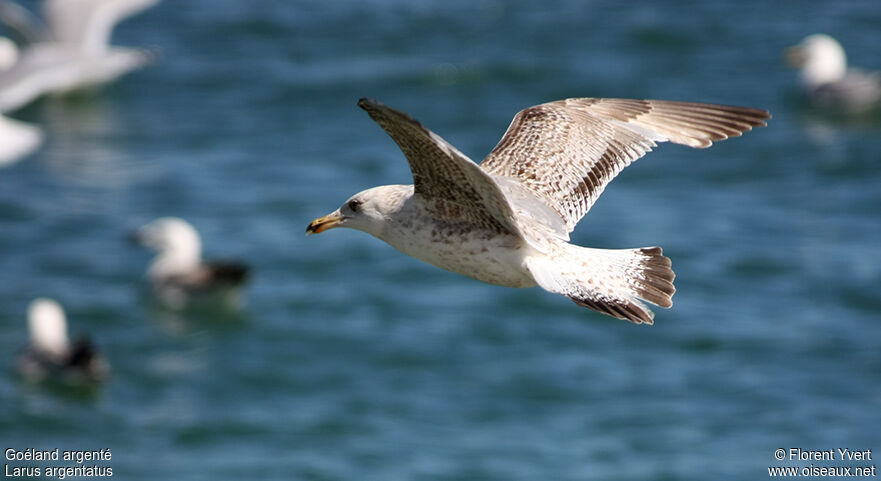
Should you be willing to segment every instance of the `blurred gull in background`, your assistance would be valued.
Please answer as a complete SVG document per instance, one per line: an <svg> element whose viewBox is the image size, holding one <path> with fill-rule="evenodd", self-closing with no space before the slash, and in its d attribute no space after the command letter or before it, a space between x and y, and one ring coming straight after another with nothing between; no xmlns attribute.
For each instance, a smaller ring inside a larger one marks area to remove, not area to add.
<svg viewBox="0 0 881 481"><path fill-rule="evenodd" d="M871 72L847 67L846 54L839 42L826 34L814 34L805 38L797 45L790 47L786 50L786 58L789 64L801 70L801 81L812 102L821 107L856 113L865 111L881 105L881 72Z"/></svg>
<svg viewBox="0 0 881 481"><path fill-rule="evenodd" d="M0 111L0 166L8 165L31 153L40 145L43 139L43 133L39 127L6 117ZM18 61L18 51L14 43L6 37L0 37L0 76Z"/></svg>
<svg viewBox="0 0 881 481"><path fill-rule="evenodd" d="M84 381L97 381L105 378L109 372L109 366L105 359L99 354L86 338L81 338L72 344L68 338L66 317L62 308L56 301L45 298L39 298L32 301L28 310L28 324L31 341L29 349L20 357L18 368L22 376L30 380L37 381L53 376L60 376L63 380Z"/></svg>
<svg viewBox="0 0 881 481"><path fill-rule="evenodd" d="M45 26L27 11L7 1L0 13L3 21L25 43L21 50L19 60L8 70L0 74L0 112L12 111L24 106L45 94L70 92L106 83L134 69L142 67L151 60L153 54L144 50L109 46L112 29L118 22L155 4L159 0L44 0L43 5Z"/></svg>
<svg viewBox="0 0 881 481"><path fill-rule="evenodd" d="M238 304L240 299L240 289L248 277L249 267L238 261L203 261L200 236L194 227L183 219L172 217L163 217L143 226L135 231L132 236L134 241L157 252L157 255L148 268L147 275L151 282L156 294L163 303L173 308L185 308L191 300L217 301L234 306Z"/></svg>

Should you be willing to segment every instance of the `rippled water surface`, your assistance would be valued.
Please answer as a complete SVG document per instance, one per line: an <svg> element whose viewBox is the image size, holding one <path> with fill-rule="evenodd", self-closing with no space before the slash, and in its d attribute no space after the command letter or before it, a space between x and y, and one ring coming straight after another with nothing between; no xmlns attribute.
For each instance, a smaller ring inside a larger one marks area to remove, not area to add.
<svg viewBox="0 0 881 481"><path fill-rule="evenodd" d="M170 0L118 26L116 43L156 47L162 60L96 93L37 102L14 115L45 127L48 143L36 154L0 172L0 445L20 449L111 449L114 477L122 479L483 480L754 480L768 477L767 467L810 463L779 463L774 449L881 449L881 259L881 118L841 118L814 111L799 96L796 74L782 62L782 49L819 30L840 38L854 64L879 69L881 3L857 1L781 2L507 2ZM572 236L576 244L600 247L663 246L677 273L675 306L657 313L654 327L636 326L595 313L537 288L518 290L487 285L419 263L361 232L339 230L305 238L306 223L334 209L354 192L379 184L411 182L407 164L393 143L355 104L366 95L408 112L476 160L490 151L518 110L541 102L576 96L667 98L761 107L775 115L769 126L701 151L666 144L619 175ZM153 302L142 287L149 255L124 243L126 231L163 214L185 217L200 230L209 257L243 257L255 269L242 312L169 312ZM112 379L95 389L24 383L12 368L27 340L25 312L31 298L51 296L65 305L73 332L89 333L113 366Z"/></svg>

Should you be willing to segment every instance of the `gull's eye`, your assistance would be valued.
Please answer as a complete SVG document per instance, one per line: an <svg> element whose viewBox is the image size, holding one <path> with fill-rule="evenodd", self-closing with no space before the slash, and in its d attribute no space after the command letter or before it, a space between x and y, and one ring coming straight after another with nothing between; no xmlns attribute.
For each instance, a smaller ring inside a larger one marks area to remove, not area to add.
<svg viewBox="0 0 881 481"><path fill-rule="evenodd" d="M347 207L352 211L354 212L358 212L362 203L361 201L356 199L352 199L347 203Z"/></svg>

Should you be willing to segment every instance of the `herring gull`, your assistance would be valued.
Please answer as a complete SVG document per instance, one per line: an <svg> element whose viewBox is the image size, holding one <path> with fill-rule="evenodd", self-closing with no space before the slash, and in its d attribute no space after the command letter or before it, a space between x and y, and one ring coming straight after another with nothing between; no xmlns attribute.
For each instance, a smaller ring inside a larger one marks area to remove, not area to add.
<svg viewBox="0 0 881 481"><path fill-rule="evenodd" d="M197 231L188 221L175 217L161 217L139 228L132 234L132 240L157 252L147 271L147 275L158 298L169 307L178 308L186 307L190 301L211 300L216 298L224 303L236 305L239 301L239 289L247 280L249 273L249 267L238 261L203 261L201 240Z"/></svg>
<svg viewBox="0 0 881 481"><path fill-rule="evenodd" d="M109 372L109 365L86 338L81 338L72 343L68 338L66 317L62 308L56 301L46 298L39 298L32 301L28 310L28 324L31 341L28 350L19 357L18 369L22 376L28 379L37 381L52 376L59 376L65 380L80 381L98 381L106 377Z"/></svg>
<svg viewBox="0 0 881 481"><path fill-rule="evenodd" d="M434 265L488 283L511 287L539 286L548 291L564 295L581 306L636 323L652 324L654 314L640 299L665 308L672 306L674 272L660 247L612 250L581 247L568 243L570 233L618 172L665 140L699 149L765 124L770 115L766 110L687 102L594 98L573 98L533 106L518 113L502 138L480 166L408 115L371 99L361 99L358 104L394 139L409 162L415 184L377 186L354 195L337 210L310 223L306 233L320 233L333 227L347 227L365 231L404 253Z"/></svg>
<svg viewBox="0 0 881 481"><path fill-rule="evenodd" d="M153 57L152 53L139 49L111 46L109 42L113 28L118 22L155 4L159 0L44 0L43 9L46 26L35 31L29 31L19 36L32 40L21 51L19 61L11 68L0 75L0 113L17 110L45 94L61 94L102 84L111 81L128 72L146 65ZM35 18L23 21L16 17L15 28L34 30L39 21Z"/></svg>
<svg viewBox="0 0 881 481"><path fill-rule="evenodd" d="M881 72L867 71L855 68L848 68L845 51L838 41L826 34L814 34L805 38L797 45L790 47L786 50L786 59L792 66L800 69L801 80L806 93L813 103L820 107L854 113L863 112L881 106Z"/></svg>

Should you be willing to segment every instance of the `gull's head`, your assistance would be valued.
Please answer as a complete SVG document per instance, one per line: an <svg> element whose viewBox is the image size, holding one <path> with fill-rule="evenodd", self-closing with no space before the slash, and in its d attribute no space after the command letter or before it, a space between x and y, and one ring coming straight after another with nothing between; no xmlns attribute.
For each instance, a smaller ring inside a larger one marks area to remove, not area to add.
<svg viewBox="0 0 881 481"><path fill-rule="evenodd" d="M842 79L846 75L847 65L846 56L844 50L838 41L828 35L822 34L814 34L805 38L797 45L788 48L785 53L787 62L793 67L801 69L803 82L810 87L815 87Z"/></svg>
<svg viewBox="0 0 881 481"><path fill-rule="evenodd" d="M60 305L55 301L47 298L39 298L32 301L28 310L28 325L33 349L41 353L56 359L62 359L69 354L71 347L67 332L67 324L64 312Z"/></svg>
<svg viewBox="0 0 881 481"><path fill-rule="evenodd" d="M133 234L133 240L142 245L160 253L169 251L188 250L200 250L201 241L198 233L193 226L186 221L176 217L161 217L137 229Z"/></svg>
<svg viewBox="0 0 881 481"><path fill-rule="evenodd" d="M11 40L9 38L0 36L0 72L7 70L13 66L18 61L19 55L19 50L15 43Z"/></svg>
<svg viewBox="0 0 881 481"><path fill-rule="evenodd" d="M387 185L372 188L358 193L349 198L340 208L329 214L314 220L307 226L306 234L317 234L329 229L337 227L344 227L356 229L380 237L387 223L401 208L406 200L412 196L413 185Z"/></svg>
<svg viewBox="0 0 881 481"><path fill-rule="evenodd" d="M148 273L152 277L161 277L189 272L201 263L201 242L199 234L194 227L185 220L175 217L161 217L141 227L132 233L132 240L158 253L157 258L150 267Z"/></svg>

